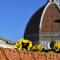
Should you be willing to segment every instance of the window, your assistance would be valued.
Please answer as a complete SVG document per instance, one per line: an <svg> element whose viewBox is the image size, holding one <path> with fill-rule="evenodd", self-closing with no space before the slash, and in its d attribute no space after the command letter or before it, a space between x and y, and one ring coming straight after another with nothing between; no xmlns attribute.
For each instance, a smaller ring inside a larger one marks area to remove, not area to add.
<svg viewBox="0 0 60 60"><path fill-rule="evenodd" d="M53 22L60 23L60 19L58 19Z"/></svg>

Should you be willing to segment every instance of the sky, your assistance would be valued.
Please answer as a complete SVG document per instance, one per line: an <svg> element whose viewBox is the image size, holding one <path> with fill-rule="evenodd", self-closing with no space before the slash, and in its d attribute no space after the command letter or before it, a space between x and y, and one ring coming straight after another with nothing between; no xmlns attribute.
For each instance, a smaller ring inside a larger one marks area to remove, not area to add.
<svg viewBox="0 0 60 60"><path fill-rule="evenodd" d="M27 24L32 15L41 7L48 1L46 0L0 0L0 37L10 40L13 42L15 42L22 38L23 38L24 31Z"/></svg>

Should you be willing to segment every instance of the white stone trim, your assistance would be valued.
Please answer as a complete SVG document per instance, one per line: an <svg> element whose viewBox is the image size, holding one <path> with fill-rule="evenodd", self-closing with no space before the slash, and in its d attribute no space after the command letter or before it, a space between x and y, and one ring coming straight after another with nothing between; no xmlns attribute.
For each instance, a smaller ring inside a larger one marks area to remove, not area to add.
<svg viewBox="0 0 60 60"><path fill-rule="evenodd" d="M42 14L40 24L39 28L41 29L43 18L46 11L48 7L51 3L50 1L45 8Z"/></svg>
<svg viewBox="0 0 60 60"><path fill-rule="evenodd" d="M51 49L50 45L51 41L48 43L48 49Z"/></svg>

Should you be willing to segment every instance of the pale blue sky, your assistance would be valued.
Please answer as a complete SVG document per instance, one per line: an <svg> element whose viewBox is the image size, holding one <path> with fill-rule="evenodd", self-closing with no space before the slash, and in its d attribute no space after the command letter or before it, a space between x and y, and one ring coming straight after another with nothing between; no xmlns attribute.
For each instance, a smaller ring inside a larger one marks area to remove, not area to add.
<svg viewBox="0 0 60 60"><path fill-rule="evenodd" d="M46 0L0 0L0 37L2 37L10 40L15 42L19 39L23 38L24 30L26 26L26 25L33 14L41 7L48 1Z"/></svg>

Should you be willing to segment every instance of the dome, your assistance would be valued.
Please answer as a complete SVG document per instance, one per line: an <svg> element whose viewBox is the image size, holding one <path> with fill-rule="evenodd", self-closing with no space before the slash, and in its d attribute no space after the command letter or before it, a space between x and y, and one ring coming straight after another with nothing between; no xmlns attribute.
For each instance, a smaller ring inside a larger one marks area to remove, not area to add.
<svg viewBox="0 0 60 60"><path fill-rule="evenodd" d="M35 14L33 14L26 27L24 33L24 39L28 39L32 41L33 42L37 40L39 40L39 31L40 19L43 11L46 5L46 4L38 10Z"/></svg>
<svg viewBox="0 0 60 60"><path fill-rule="evenodd" d="M47 41L51 40L49 41L56 40L60 40L60 6L55 2L49 2L46 6L41 17L41 19L39 29L40 33L39 31L39 40L49 40Z"/></svg>
<svg viewBox="0 0 60 60"><path fill-rule="evenodd" d="M59 3L58 3L54 0L52 0L50 1L42 7L32 16L27 25L25 29L24 35L24 39L28 39L31 40L35 45L35 43L39 43L39 41L44 40L45 39L46 40L50 40L48 39L52 40L56 38L57 36L57 40L60 35L59 31L60 33L60 8ZM53 33L52 37L51 34L51 33ZM44 34L41 34L42 33ZM56 35L56 36L55 37L55 35ZM59 36L58 37L58 35L59 35ZM60 39L60 38L59 37L59 39Z"/></svg>

